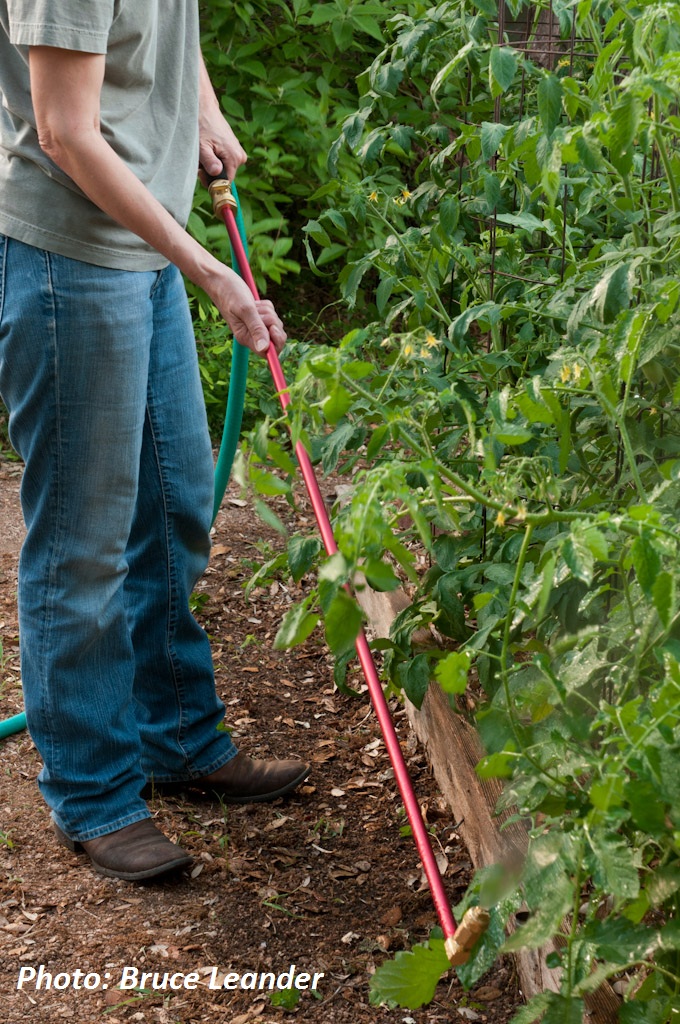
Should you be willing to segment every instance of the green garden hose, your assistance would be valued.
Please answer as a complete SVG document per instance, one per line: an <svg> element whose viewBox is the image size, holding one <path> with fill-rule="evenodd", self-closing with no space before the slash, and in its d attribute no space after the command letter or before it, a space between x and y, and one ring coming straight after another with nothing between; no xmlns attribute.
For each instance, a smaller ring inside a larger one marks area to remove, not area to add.
<svg viewBox="0 0 680 1024"><path fill-rule="evenodd" d="M222 440L215 470L214 502L213 511L213 524L217 515L227 486L240 436L246 388L249 359L249 349L234 340L232 350L232 361L229 387ZM244 224L236 187L232 182L231 191L237 203L236 221L242 242L247 252L247 245ZM233 269L240 274L239 265L233 247L231 247L231 259Z"/></svg>
<svg viewBox="0 0 680 1024"><path fill-rule="evenodd" d="M3 739L26 728L26 716L23 712L0 722L0 739Z"/></svg>
<svg viewBox="0 0 680 1024"><path fill-rule="evenodd" d="M214 523L226 490L240 436L246 389L249 359L249 350L234 339L232 351L232 362L223 434L215 469L213 519ZM26 726L26 716L23 712L0 722L0 740L24 730ZM236 188L232 182L231 191L237 203L236 221L243 246L247 249L245 230L241 209ZM231 253L232 265L235 271L240 274L237 258L232 246Z"/></svg>

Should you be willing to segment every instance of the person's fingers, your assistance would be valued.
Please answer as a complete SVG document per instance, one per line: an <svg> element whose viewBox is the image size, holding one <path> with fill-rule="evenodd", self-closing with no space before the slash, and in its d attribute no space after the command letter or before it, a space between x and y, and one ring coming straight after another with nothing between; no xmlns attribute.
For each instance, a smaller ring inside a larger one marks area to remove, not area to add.
<svg viewBox="0 0 680 1024"><path fill-rule="evenodd" d="M255 309L251 308L235 314L231 324L237 341L245 345L255 352L261 354L266 352L270 343L270 334L264 322Z"/></svg>
<svg viewBox="0 0 680 1024"><path fill-rule="evenodd" d="M229 181L233 181L239 168L247 161L247 154L235 138L230 142L222 142L211 140L203 140L199 147L199 170L198 175L203 185L207 187L209 179L224 174Z"/></svg>
<svg viewBox="0 0 680 1024"><path fill-rule="evenodd" d="M255 304L259 314L268 330L270 339L278 352L282 351L287 339L285 328L272 303L268 300L260 300Z"/></svg>

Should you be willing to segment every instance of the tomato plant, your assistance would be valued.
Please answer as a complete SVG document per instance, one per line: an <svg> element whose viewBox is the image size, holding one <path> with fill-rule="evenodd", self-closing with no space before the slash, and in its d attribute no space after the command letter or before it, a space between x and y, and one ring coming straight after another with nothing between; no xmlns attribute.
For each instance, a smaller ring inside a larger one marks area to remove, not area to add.
<svg viewBox="0 0 680 1024"><path fill-rule="evenodd" d="M517 1018L554 1024L581 1020L586 995L606 977L627 980L619 1019L630 1024L675 1021L680 1003L680 410L680 254L678 246L680 209L680 7L654 0L554 0L555 41L548 54L501 32L492 0L449 0L434 5L400 3L369 37L372 53L356 77L358 96L345 98L325 178L321 168L305 236L309 259L319 276L335 274L359 326L334 346L298 346L299 368L293 390L293 431L306 441L321 469L352 475L352 499L334 511L339 554L320 562L317 587L284 619L277 643L299 644L323 617L341 687L361 614L343 588L361 574L378 590L406 584L413 599L381 646L388 685L420 705L433 676L454 701L474 682L484 694L475 719L487 752L477 771L506 780L504 802L530 823L530 849L521 877L500 885L496 872L479 875L465 898L489 906L493 923L480 954L458 972L466 986L474 983L500 949L538 948L565 926L561 991L536 998ZM435 936L427 950L375 974L373 1000L420 1005L425 963L437 975L442 965ZM254 434L246 456L255 490L270 493L274 466L285 479L295 470L278 422L265 421ZM277 560L299 581L319 560L319 542L299 535ZM514 18L529 14L529 44L549 3L509 3ZM421 626L433 626L443 643L414 651L410 640ZM504 921L522 903L529 910L527 922L506 940ZM340 5L322 4L316 17L335 17ZM327 42L341 52L342 31Z"/></svg>

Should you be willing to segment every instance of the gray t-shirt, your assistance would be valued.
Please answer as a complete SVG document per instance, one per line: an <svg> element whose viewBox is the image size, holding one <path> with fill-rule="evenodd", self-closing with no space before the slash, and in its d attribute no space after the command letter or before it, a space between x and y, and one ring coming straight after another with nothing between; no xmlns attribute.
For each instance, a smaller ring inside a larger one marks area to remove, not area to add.
<svg viewBox="0 0 680 1024"><path fill-rule="evenodd" d="M29 86L28 47L42 45L106 55L105 76L101 96L101 133L120 157L182 226L186 224L192 201L198 163L198 93L199 37L197 0L0 0L0 233L56 253L105 267L135 270L158 270L168 261L145 242L101 212L39 148Z"/></svg>

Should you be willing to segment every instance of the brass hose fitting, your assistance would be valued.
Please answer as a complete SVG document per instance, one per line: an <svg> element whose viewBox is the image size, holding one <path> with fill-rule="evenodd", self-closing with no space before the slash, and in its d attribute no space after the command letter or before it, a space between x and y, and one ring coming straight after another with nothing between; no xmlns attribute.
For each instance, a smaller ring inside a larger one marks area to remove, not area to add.
<svg viewBox="0 0 680 1024"><path fill-rule="evenodd" d="M490 921L490 916L488 911L478 906L471 906L465 913L454 935L446 940L445 951L452 966L461 965L468 961L472 949L488 928Z"/></svg>
<svg viewBox="0 0 680 1024"><path fill-rule="evenodd" d="M231 191L231 186L229 181L224 178L215 178L209 184L208 189L212 200L213 208L215 215L219 215L224 207L228 205L234 212L237 208L237 203Z"/></svg>

